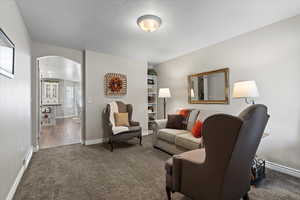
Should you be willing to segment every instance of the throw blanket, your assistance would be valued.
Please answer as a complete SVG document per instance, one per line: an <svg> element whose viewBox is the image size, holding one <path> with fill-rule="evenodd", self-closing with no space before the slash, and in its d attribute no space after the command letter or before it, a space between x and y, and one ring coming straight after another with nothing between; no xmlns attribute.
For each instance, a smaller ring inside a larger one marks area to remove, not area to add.
<svg viewBox="0 0 300 200"><path fill-rule="evenodd" d="M112 125L112 131L114 135L118 134L119 133L124 132L129 130L129 128L125 126L116 126L115 120L114 113L119 113L118 110L118 106L116 102L112 102L108 105L110 105L110 114L109 118Z"/></svg>

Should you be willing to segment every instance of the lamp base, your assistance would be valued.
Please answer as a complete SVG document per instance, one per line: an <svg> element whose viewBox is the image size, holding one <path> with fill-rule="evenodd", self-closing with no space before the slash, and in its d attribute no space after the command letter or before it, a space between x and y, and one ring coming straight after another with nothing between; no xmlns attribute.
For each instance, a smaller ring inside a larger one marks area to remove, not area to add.
<svg viewBox="0 0 300 200"><path fill-rule="evenodd" d="M255 103L255 101L254 100L249 98L245 98L245 102L248 104L250 104L254 105Z"/></svg>
<svg viewBox="0 0 300 200"><path fill-rule="evenodd" d="M166 98L164 98L164 119L166 119Z"/></svg>

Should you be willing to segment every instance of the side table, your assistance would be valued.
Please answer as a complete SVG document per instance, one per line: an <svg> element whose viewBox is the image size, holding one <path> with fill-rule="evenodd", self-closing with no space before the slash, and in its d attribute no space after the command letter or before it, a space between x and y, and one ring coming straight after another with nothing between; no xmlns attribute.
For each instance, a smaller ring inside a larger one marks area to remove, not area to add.
<svg viewBox="0 0 300 200"><path fill-rule="evenodd" d="M265 170L265 163L266 163L264 159L260 158L257 156L254 157L251 168L251 185L255 185L260 182L260 181L266 177ZM262 139L263 139L270 135L269 133L264 133L262 137Z"/></svg>

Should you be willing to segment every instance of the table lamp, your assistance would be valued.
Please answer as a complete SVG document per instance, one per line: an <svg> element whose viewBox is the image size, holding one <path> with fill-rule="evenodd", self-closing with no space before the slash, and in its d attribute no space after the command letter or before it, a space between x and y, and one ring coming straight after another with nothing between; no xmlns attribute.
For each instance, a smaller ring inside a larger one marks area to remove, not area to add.
<svg viewBox="0 0 300 200"><path fill-rule="evenodd" d="M246 103L249 104L255 104L255 102L253 98L259 97L259 94L256 83L254 80L250 80L252 81L239 81L235 83L234 82L233 91L233 97L236 98L244 98Z"/></svg>

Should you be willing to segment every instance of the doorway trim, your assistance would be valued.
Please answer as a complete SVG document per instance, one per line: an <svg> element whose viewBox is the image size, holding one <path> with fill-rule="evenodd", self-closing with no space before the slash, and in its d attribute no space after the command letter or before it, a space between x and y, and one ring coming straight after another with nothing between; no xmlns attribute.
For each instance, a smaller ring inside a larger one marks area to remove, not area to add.
<svg viewBox="0 0 300 200"><path fill-rule="evenodd" d="M84 74L85 76L85 71L84 64L73 59L68 58L64 56L56 55L50 55L46 56L41 56L33 58L34 72L35 77L33 77L33 78L35 82L35 93L32 93L33 98L35 99L36 103L37 104L33 105L35 108L35 113L32 114L35 116L35 123L37 124L32 124L36 127L36 131L33 131L34 148L33 146L34 152L38 152L40 148L39 144L39 140L41 128L40 113L41 100L40 81L41 81L40 76L40 71L39 60L43 58L52 57L61 57L72 61L80 64L81 74L81 85L82 95L81 99L82 103L81 120L81 130L80 143L85 146L85 109L85 79Z"/></svg>

